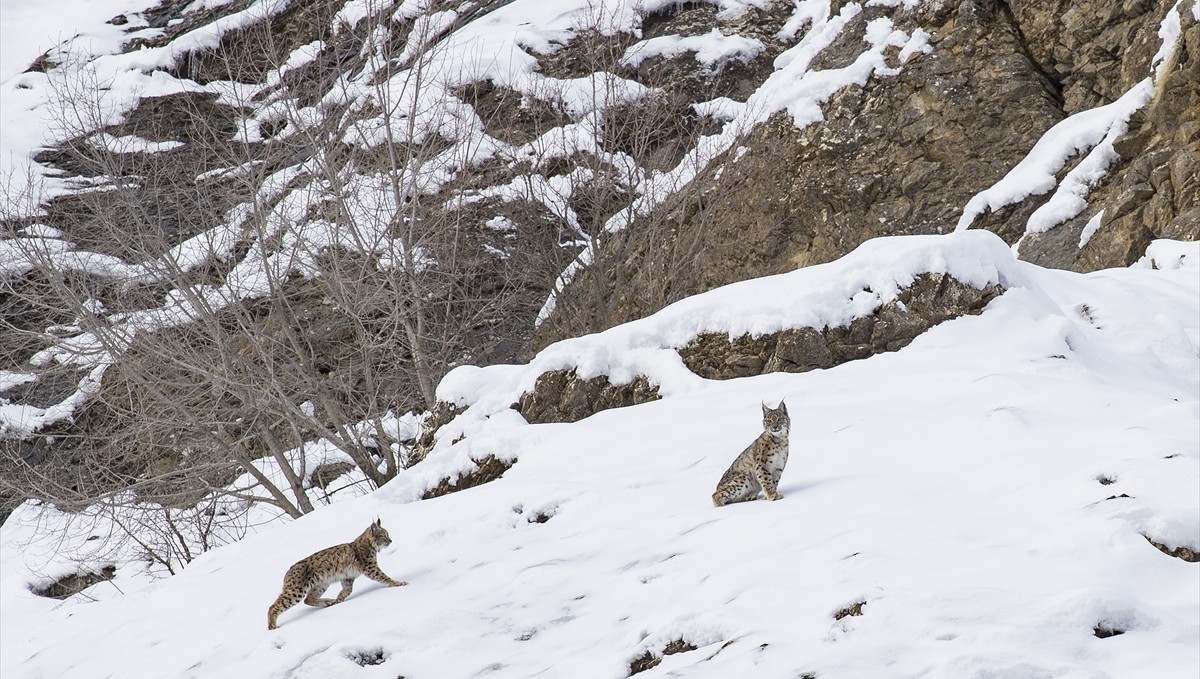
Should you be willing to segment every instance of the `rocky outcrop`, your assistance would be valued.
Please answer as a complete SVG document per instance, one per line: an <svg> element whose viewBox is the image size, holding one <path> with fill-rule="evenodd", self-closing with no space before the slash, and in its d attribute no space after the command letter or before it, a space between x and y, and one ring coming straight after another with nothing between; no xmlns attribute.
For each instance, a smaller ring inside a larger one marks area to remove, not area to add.
<svg viewBox="0 0 1200 679"><path fill-rule="evenodd" d="M598 257L604 279L581 276L579 289L565 292L563 306L571 306L571 297L608 300L608 313L557 326L552 323L542 332L545 342L644 316L673 301L735 281L835 260L871 237L946 232L954 229L962 208L972 196L1000 178L1025 155L1045 130L1064 117L1058 88L1028 55L1020 33L1000 1L970 0L959 3L925 3L908 12L868 6L855 16L839 38L814 60L812 69L842 68L860 54L868 23L887 14L905 31L927 30L933 52L908 58L899 75L841 89L824 107L825 120L798 130L789 115L778 114L747 134L740 159L719 161L697 179L694 192L667 204L644 221L669 224L671 246L662 245L662 236L640 239L639 224L609 241ZM1020 227L997 223L993 228L1012 243L1023 231ZM896 49L886 54L889 66L901 66ZM587 288L607 284L603 294Z"/></svg>
<svg viewBox="0 0 1200 679"><path fill-rule="evenodd" d="M801 372L821 368L829 368L846 362L900 349L934 325L959 316L978 313L1004 290L995 285L980 290L944 274L924 274L901 292L897 299L879 308L874 314L858 318L848 325L830 328L791 328L773 334L758 336L745 335L735 338L717 333L707 333L699 336L680 350L680 356L690 370L707 379L729 379L775 372Z"/></svg>
<svg viewBox="0 0 1200 679"><path fill-rule="evenodd" d="M659 399L658 388L641 375L627 384L613 384L606 375L586 379L580 378L574 370L557 370L544 373L538 377L533 391L524 393L514 406L529 423L575 422L607 409L641 404Z"/></svg>
<svg viewBox="0 0 1200 679"><path fill-rule="evenodd" d="M630 662L628 676L632 676L658 666L663 661L663 656L694 651L697 647L682 639L677 639L667 643L659 655L648 650Z"/></svg>
<svg viewBox="0 0 1200 679"><path fill-rule="evenodd" d="M1046 233L1031 234L1021 245L1021 257L1042 265L1084 271L1131 264L1141 258L1150 242L1160 237L1181 240L1200 240L1200 24L1183 11L1183 30L1176 55L1165 66L1150 103L1131 117L1127 134L1112 145L1120 158L1088 195L1089 209ZM1121 82L1148 75L1148 68L1128 75L1123 67ZM1099 220L1090 236L1084 239L1085 227L1099 214ZM1128 48L1141 55L1154 50L1139 43ZM1118 46L1131 40L1122 33ZM1154 5L1128 1L1125 5Z"/></svg>
<svg viewBox="0 0 1200 679"><path fill-rule="evenodd" d="M114 579L116 572L116 567L112 565L107 565L99 569L83 571L66 575L44 585L31 587L31 591L38 596L57 599L65 599L86 589L98 583Z"/></svg>
<svg viewBox="0 0 1200 679"><path fill-rule="evenodd" d="M1192 563L1200 562L1200 554L1193 550L1183 546L1172 548L1147 536L1144 536L1150 544L1160 551L1167 555Z"/></svg>
<svg viewBox="0 0 1200 679"><path fill-rule="evenodd" d="M429 416L422 424L420 433L410 453L409 466L421 461L426 457L436 444L435 434L443 426L462 413L466 409L443 401L438 401L431 410Z"/></svg>
<svg viewBox="0 0 1200 679"><path fill-rule="evenodd" d="M934 325L956 317L980 313L990 301L1004 292L999 284L980 289L964 283L947 274L923 274L874 313L842 326L820 328L800 327L760 336L744 335L733 339L722 333L703 333L677 351L687 368L706 379L729 379L775 372L799 372L830 367L880 353L899 350ZM608 409L640 404L660 399L658 387L643 375L627 383L615 384L605 375L582 379L575 370L554 370L541 373L531 391L523 393L513 406L529 423L574 422ZM443 408L443 416L452 412Z"/></svg>
<svg viewBox="0 0 1200 679"><path fill-rule="evenodd" d="M509 469L513 466L514 461L502 460L489 454L481 460L476 461L476 469L453 478L442 479L437 485L429 489L423 494L422 499L431 499L481 485L498 479Z"/></svg>
<svg viewBox="0 0 1200 679"><path fill-rule="evenodd" d="M834 620L841 620L847 617L854 617L863 615L863 607L868 603L864 600L860 600L835 612L833 616Z"/></svg>
<svg viewBox="0 0 1200 679"><path fill-rule="evenodd" d="M1057 83L1061 91L1064 111L1072 114L1113 101L1149 74L1148 66L1159 45L1158 28L1170 4L1153 0L1013 0L1004 4L1010 11L1030 57L1047 76Z"/></svg>
<svg viewBox="0 0 1200 679"><path fill-rule="evenodd" d="M329 485L344 475L349 473L354 470L354 465L348 462L342 461L338 461L322 464L313 469L309 476L309 486L327 490Z"/></svg>

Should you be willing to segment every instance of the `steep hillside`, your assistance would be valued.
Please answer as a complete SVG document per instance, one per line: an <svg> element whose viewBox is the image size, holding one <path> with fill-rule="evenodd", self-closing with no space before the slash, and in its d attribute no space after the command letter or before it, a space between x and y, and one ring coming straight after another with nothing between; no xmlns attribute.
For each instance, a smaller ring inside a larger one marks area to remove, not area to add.
<svg viewBox="0 0 1200 679"><path fill-rule="evenodd" d="M0 673L7 678L136 677L652 677L1193 677L1200 668L1200 588L1194 554L1200 547L1200 440L1200 317L1196 246L1161 242L1139 267L1083 275L1017 262L998 237L974 233L876 240L837 262L713 290L627 326L551 346L529 365L458 369L443 382L439 395L467 409L443 431L431 455L380 490L211 551L168 580L146 581L136 568L119 567L114 579L59 603L35 596L26 587L50 569L70 567L68 557L15 549L38 527L36 512L19 513L1 528ZM827 369L726 380L704 380L687 369L675 351L702 331L760 332L825 323L837 327L878 312L924 274L944 273L970 287L1003 287L981 312L940 323L901 349ZM264 616L288 565L315 550L351 538L378 516L396 542L379 556L384 571L411 584L397 590L361 583L346 603L326 609L293 608L270 633ZM510 405L546 371L566 368L623 382L643 374L658 387L661 399L563 424L527 424ZM731 458L759 432L760 403L783 400L792 414L791 456L780 487L785 498L714 509L708 496ZM420 498L489 457L512 466L492 483L434 499Z"/></svg>
<svg viewBox="0 0 1200 679"><path fill-rule="evenodd" d="M1189 240L1197 237L1197 3L1133 2L1045 3L791 0L494 2L436 0L174 0L153 6L116 1L104 20L93 2L56 29L54 17L7 10L4 97L4 307L1 435L18 441L21 463L69 461L117 470L116 478L78 489L83 499L175 463L182 450L218 469L232 457L270 455L323 436L362 457L370 446L336 432L341 424L432 407L437 380L454 366L523 360L550 341L610 327L714 286L834 259L874 236L984 228L998 233L1030 261L1078 270L1130 265L1156 237ZM236 424L249 408L263 417ZM66 37L46 49L47 33Z"/></svg>

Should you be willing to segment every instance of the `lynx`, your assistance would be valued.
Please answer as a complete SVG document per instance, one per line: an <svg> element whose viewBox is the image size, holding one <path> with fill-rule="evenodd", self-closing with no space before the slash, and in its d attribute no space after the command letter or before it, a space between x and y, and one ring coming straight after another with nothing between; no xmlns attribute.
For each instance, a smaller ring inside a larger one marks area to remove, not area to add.
<svg viewBox="0 0 1200 679"><path fill-rule="evenodd" d="M340 603L351 594L355 578L362 575L391 587L405 586L406 582L392 579L379 568L376 553L393 542L378 518L360 535L352 541L321 550L298 562L288 569L284 577L282 592L268 610L268 630L276 629L279 615L303 600L305 604L316 607L325 607ZM341 590L335 599L320 598L326 589L335 581L341 581Z"/></svg>
<svg viewBox="0 0 1200 679"><path fill-rule="evenodd" d="M715 506L720 507L727 504L757 499L760 490L765 491L766 499L774 501L783 497L777 487L788 458L788 439L790 420L785 403L781 402L775 410L763 405L763 433L742 452L738 456L720 480L712 497Z"/></svg>

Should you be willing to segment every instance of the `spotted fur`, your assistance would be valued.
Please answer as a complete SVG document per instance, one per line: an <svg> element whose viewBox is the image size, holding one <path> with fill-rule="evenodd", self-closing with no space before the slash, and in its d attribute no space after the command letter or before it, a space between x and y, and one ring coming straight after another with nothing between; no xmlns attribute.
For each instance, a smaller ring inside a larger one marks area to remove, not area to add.
<svg viewBox="0 0 1200 679"><path fill-rule="evenodd" d="M788 439L790 420L785 403L781 402L777 408L771 409L763 404L763 433L742 452L738 456L721 478L712 497L713 504L718 507L733 503L757 499L760 490L764 491L766 498L773 501L783 497L777 487L788 458Z"/></svg>
<svg viewBox="0 0 1200 679"><path fill-rule="evenodd" d="M309 606L324 607L340 603L350 595L355 578L361 575L391 587L405 586L406 582L392 579L379 568L376 553L393 542L378 518L360 535L351 542L323 549L296 563L285 573L282 592L268 610L268 630L276 629L279 615L302 601ZM342 588L335 599L329 599L320 597L333 582L340 582Z"/></svg>

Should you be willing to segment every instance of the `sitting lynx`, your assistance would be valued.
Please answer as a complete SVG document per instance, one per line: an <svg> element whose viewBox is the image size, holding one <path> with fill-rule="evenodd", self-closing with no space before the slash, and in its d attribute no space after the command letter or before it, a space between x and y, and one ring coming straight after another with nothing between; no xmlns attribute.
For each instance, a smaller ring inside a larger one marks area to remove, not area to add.
<svg viewBox="0 0 1200 679"><path fill-rule="evenodd" d="M377 552L393 542L378 519L360 535L351 542L337 545L317 552L293 565L285 574L282 592L268 610L268 630L276 629L278 616L301 601L310 606L325 607L340 603L350 595L355 577L362 575L391 587L404 586L407 582L394 580L381 571L377 562ZM334 581L340 581L341 589L335 600L320 597Z"/></svg>
<svg viewBox="0 0 1200 679"><path fill-rule="evenodd" d="M727 504L757 499L760 488L765 491L766 498L773 501L784 497L778 491L777 486L788 458L788 438L790 422L785 403L781 402L775 410L763 405L763 433L740 454L721 478L712 497L715 506L720 507Z"/></svg>

